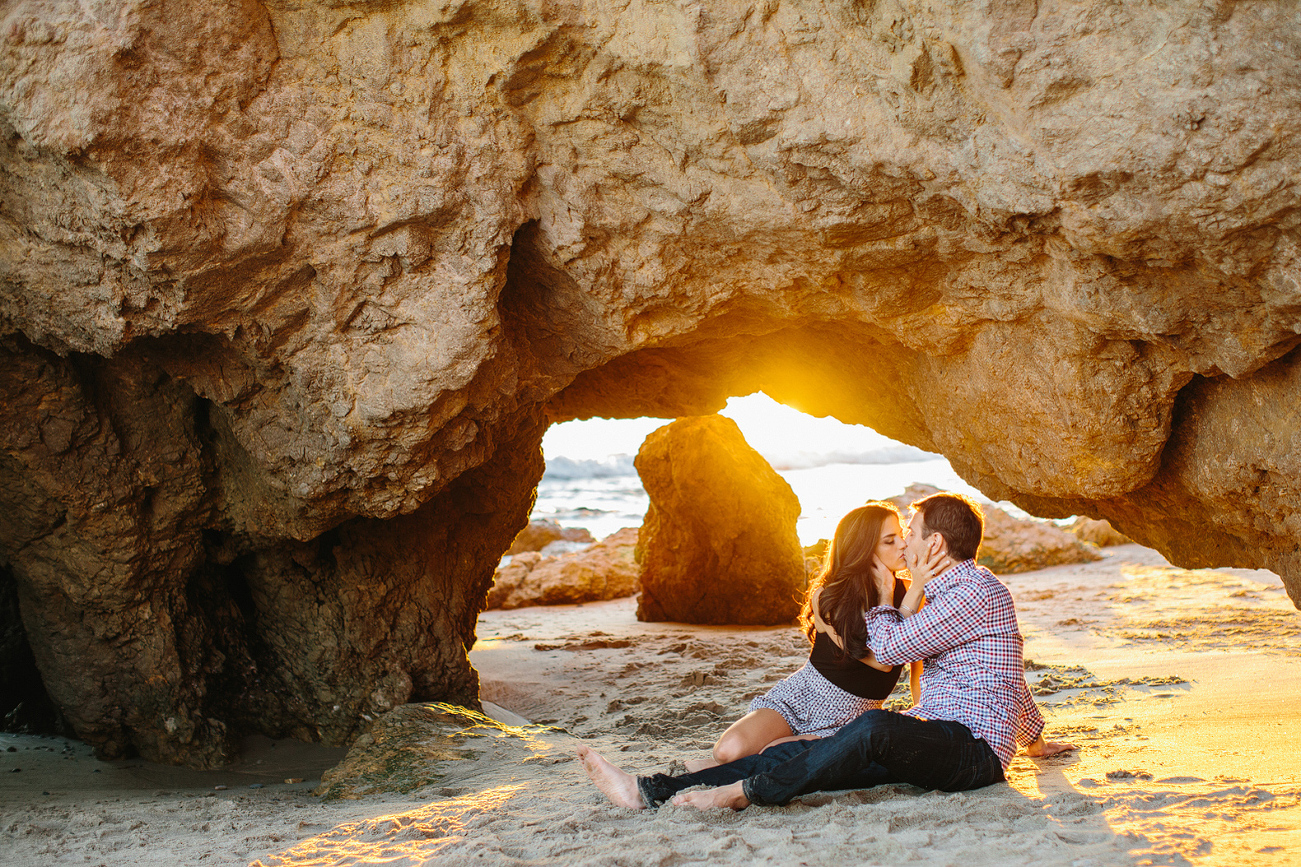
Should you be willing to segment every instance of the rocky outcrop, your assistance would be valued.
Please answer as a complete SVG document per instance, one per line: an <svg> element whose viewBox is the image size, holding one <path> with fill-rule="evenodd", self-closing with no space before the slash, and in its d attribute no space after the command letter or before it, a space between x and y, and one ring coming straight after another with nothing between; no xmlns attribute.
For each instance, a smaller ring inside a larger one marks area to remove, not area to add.
<svg viewBox="0 0 1301 867"><path fill-rule="evenodd" d="M1131 543L1132 540L1115 530L1108 521L1083 517L1079 517L1070 525L1066 529L1081 540L1100 548Z"/></svg>
<svg viewBox="0 0 1301 867"><path fill-rule="evenodd" d="M683 418L648 435L637 455L636 466L651 502L637 542L636 558L641 568L638 620L717 624L777 624L791 622L798 613L806 583L804 557L795 528L800 512L799 500L789 486L745 440L735 422L721 415Z"/></svg>
<svg viewBox="0 0 1301 867"><path fill-rule="evenodd" d="M12 411L0 416L0 495L9 506L0 528L0 545L10 560L23 626L47 690L75 732L108 758L138 753L151 760L209 767L228 762L241 734L250 730L343 746L374 716L409 700L458 697L459 704L477 704L477 679L464 654L497 558L526 521L531 493L542 473L539 423L526 417L493 459L451 481L441 495L409 514L388 520L357 517L309 540L275 539L241 523L257 508L276 509L257 497L285 494L243 484L250 464L211 405L172 379L143 353L125 352L103 364L10 345L0 364L0 390L10 396Z"/></svg>
<svg viewBox="0 0 1301 867"><path fill-rule="evenodd" d="M1037 570L1052 566L1095 561L1102 558L1095 549L1071 533L1049 522L1016 518L991 503L980 503L984 519L984 535L975 561L998 574L1010 574ZM911 504L940 490L934 486L914 483L901 495L891 498L906 517Z"/></svg>
<svg viewBox="0 0 1301 867"><path fill-rule="evenodd" d="M976 561L997 573L1008 574L1038 570L1052 566L1095 561L1102 558L1095 549L1074 535L1049 522L1019 519L991 504L984 504L982 508L985 518L985 535Z"/></svg>
<svg viewBox="0 0 1301 867"><path fill-rule="evenodd" d="M54 732L63 735L73 734L49 698L33 656L22 622L18 604L16 584L8 569L0 569L0 720L5 731L32 733Z"/></svg>
<svg viewBox="0 0 1301 867"><path fill-rule="evenodd" d="M812 581L821 570L824 564L826 551L829 547L829 539L820 539L815 544L803 547L803 553L806 573L808 580Z"/></svg>
<svg viewBox="0 0 1301 867"><path fill-rule="evenodd" d="M509 562L497 569L485 603L486 608L509 609L532 605L573 604L632 596L637 592L639 571L634 555L638 537L638 528L624 528L581 551L548 557L535 552L515 554Z"/></svg>
<svg viewBox="0 0 1301 867"><path fill-rule="evenodd" d="M1301 602L1301 472L1293 411L1301 386L1298 196L1301 11L1293 4L1177 1L1163 4L875 2L548 4L522 0L364 4L14 0L0 10L0 333L3 337L0 561L14 576L24 629L50 696L81 734L112 756L133 748L162 760L214 763L240 730L346 738L370 711L405 692L452 699L474 688L463 653L496 560L525 521L545 423L590 416L702 415L752 390L945 454L971 484L1044 517L1097 516L1183 565L1274 568ZM332 639L315 644L290 637L326 622Z"/></svg>
<svg viewBox="0 0 1301 867"><path fill-rule="evenodd" d="M505 554L511 556L525 552L541 551L552 542L560 541L586 543L592 543L596 541L585 528L563 528L554 522L545 520L533 520L518 534Z"/></svg>

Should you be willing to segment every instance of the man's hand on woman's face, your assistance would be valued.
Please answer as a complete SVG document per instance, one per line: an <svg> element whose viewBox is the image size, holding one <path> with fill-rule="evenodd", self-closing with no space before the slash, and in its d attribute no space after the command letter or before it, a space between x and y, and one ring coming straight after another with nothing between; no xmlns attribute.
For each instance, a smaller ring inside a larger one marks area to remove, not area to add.
<svg viewBox="0 0 1301 867"><path fill-rule="evenodd" d="M914 583L923 587L951 565L946 554L932 545L928 545L920 555L914 551L908 551L905 555L905 562Z"/></svg>

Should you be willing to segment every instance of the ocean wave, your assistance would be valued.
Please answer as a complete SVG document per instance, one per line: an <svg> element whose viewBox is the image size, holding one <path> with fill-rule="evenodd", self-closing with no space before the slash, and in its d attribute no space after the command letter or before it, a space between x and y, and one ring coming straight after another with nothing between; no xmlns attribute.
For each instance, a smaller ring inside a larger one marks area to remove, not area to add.
<svg viewBox="0 0 1301 867"><path fill-rule="evenodd" d="M935 460L938 456L907 445L900 444L859 452L840 451L815 453L807 452L764 456L776 470L807 469L835 464L872 465L904 464ZM638 476L632 455L620 454L598 459L578 459L562 456L553 457L547 461L543 481L560 481Z"/></svg>
<svg viewBox="0 0 1301 867"><path fill-rule="evenodd" d="M840 451L825 453L798 452L792 455L765 455L774 469L782 470L807 469L824 466L840 464L859 465L886 465L915 463L934 460L942 457L908 445L898 444L862 452L850 452Z"/></svg>
<svg viewBox="0 0 1301 867"><path fill-rule="evenodd" d="M548 459L543 477L543 481L559 481L581 479L638 476L634 463L634 456L621 454L599 459L577 459L561 456Z"/></svg>

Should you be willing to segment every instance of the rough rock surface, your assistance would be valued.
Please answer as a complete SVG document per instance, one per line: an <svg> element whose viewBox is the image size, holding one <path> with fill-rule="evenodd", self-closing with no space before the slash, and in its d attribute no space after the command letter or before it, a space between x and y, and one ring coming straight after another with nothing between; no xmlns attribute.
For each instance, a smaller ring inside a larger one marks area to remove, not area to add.
<svg viewBox="0 0 1301 867"><path fill-rule="evenodd" d="M720 415L682 418L648 435L636 457L636 467L651 501L637 543L636 558L641 568L637 619L708 624L781 624L795 619L806 584L804 557L795 528L801 505L787 482L746 442L735 422Z"/></svg>
<svg viewBox="0 0 1301 867"><path fill-rule="evenodd" d="M0 569L0 717L5 731L37 733L52 732L64 735L73 735L49 698L33 656L19 612L16 584L8 570Z"/></svg>
<svg viewBox="0 0 1301 867"><path fill-rule="evenodd" d="M231 759L237 738L249 730L343 746L373 716L410 700L445 698L476 705L477 679L464 654L497 558L526 521L531 492L542 472L538 424L529 420L494 458L450 482L439 497L410 513L388 520L357 517L305 542L236 531L231 517L257 497L237 479L248 459L224 435L209 406L138 353L123 352L104 364L0 346L0 389L11 396L10 412L0 415L0 494L7 503L0 544L11 559L22 622L48 693L77 734L109 758L137 752L151 760L213 767Z"/></svg>
<svg viewBox="0 0 1301 867"><path fill-rule="evenodd" d="M526 520L544 423L582 416L703 415L752 390L945 454L970 483L1043 516L1097 516L1183 565L1274 568L1301 604L1301 447L1294 409L1301 394L1300 8L1295 3L891 0L582 4L505 0L363 4L13 0L0 9L0 400L0 562L13 572L25 631L50 695L80 734L115 756L133 747L162 760L211 763L240 730L347 737L378 691L455 698L474 689L463 652L497 558ZM438 637L432 656L402 645L413 634ZM327 624L330 642L292 638Z"/></svg>
<svg viewBox="0 0 1301 867"><path fill-rule="evenodd" d="M532 605L570 604L611 599L634 595L638 588L639 567L634 555L639 533L638 528L624 528L580 552L544 557L533 551L513 556L510 562L497 570L484 607L509 609Z"/></svg>
<svg viewBox="0 0 1301 867"><path fill-rule="evenodd" d="M1051 566L1094 561L1101 558L1096 549L1070 533L1049 522L1019 519L990 504L984 504L985 528L984 540L977 558L978 562L996 573L1010 574L1037 570Z"/></svg>
<svg viewBox="0 0 1301 867"><path fill-rule="evenodd" d="M585 528L563 528L555 522L544 520L534 520L529 523L516 537L505 553L512 556L520 553L541 551L549 544L556 541L563 541L591 543L596 541Z"/></svg>
<svg viewBox="0 0 1301 867"><path fill-rule="evenodd" d="M1016 518L991 503L981 503L985 523L983 540L975 560L996 573L1008 574L1038 570L1051 566L1094 561L1102 558L1095 549L1076 536L1049 522ZM907 516L910 504L939 491L930 485L915 484L909 486L903 494L891 499Z"/></svg>
<svg viewBox="0 0 1301 867"><path fill-rule="evenodd" d="M1132 540L1115 530L1107 520L1080 517L1065 529L1083 541L1101 547L1129 544Z"/></svg>

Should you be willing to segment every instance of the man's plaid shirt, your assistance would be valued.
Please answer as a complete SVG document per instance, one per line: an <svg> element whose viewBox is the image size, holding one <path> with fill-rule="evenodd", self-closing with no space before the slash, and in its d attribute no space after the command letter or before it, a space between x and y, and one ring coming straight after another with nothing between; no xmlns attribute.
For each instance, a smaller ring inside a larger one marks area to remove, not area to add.
<svg viewBox="0 0 1301 867"><path fill-rule="evenodd" d="M1006 769L1019 745L1031 745L1041 734L1045 723L1028 689L1024 674L1023 644L1010 591L988 570L967 559L925 585L926 606L905 621L894 607L880 606L866 612L868 645L880 662L893 665L924 659L920 704L905 713L920 718L961 722L993 749Z"/></svg>

